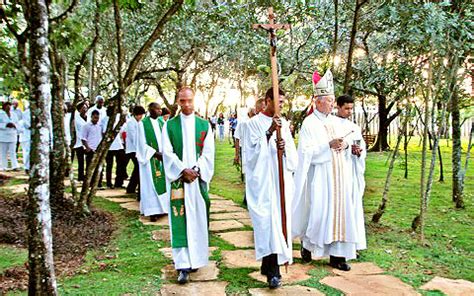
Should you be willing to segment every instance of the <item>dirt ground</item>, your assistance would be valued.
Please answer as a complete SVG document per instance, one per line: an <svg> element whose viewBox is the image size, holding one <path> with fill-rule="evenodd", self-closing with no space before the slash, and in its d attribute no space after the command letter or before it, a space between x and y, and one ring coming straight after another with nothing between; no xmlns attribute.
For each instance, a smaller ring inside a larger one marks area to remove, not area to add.
<svg viewBox="0 0 474 296"><path fill-rule="evenodd" d="M116 228L115 220L112 214L97 209L93 209L90 216L84 217L75 217L72 212L66 209L61 209L53 213L53 247L55 263L56 276L70 275L74 274L75 270L82 264L87 251L93 249L106 245L110 242L113 232ZM0 192L0 243L12 245L23 248L27 248L27 239L26 214L27 198L25 194L13 194L6 196ZM26 289L28 280L27 262L22 266L17 266L7 269L0 276L0 295L9 290L20 289Z"/></svg>

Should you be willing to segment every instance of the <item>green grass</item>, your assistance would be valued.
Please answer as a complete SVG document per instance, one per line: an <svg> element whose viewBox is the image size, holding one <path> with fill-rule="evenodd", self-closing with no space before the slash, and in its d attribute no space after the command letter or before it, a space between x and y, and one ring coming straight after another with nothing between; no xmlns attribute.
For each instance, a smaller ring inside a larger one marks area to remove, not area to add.
<svg viewBox="0 0 474 296"><path fill-rule="evenodd" d="M409 148L409 179L403 179L404 167L402 157L397 160L392 180L386 212L377 226L369 221L380 202L387 170L389 153L369 153L367 160L366 178L367 186L364 199L367 229L368 249L362 252L359 261L373 262L386 270L390 274L417 288L436 275L455 279L459 278L474 281L474 274L471 267L474 263L473 225L474 217L473 204L474 172L473 165L467 173L465 188L466 210L455 210L451 199L451 182L450 149L442 142L442 153L445 166L445 183L438 182L439 174L437 167L426 222L426 237L428 245L423 245L419 240L419 235L410 230L412 220L419 211L419 189L421 154L415 138ZM157 227L143 225L137 221L137 213L122 210L117 204L98 198L94 202L95 206L113 213L118 223L118 228L111 243L105 248L89 252L84 263L79 269L76 275L69 277L59 277L59 290L61 294L74 295L120 295L126 293L146 295L156 294L162 284L161 269L171 262L156 250L168 245L151 240L151 231ZM244 186L240 179L240 173L233 165L234 150L227 142L216 144L215 176L211 185L211 193L221 195L238 203L242 202ZM236 250L234 246L212 234L210 241L210 246L215 246L220 249L213 252L211 259L219 262L220 273L219 279L228 281L227 292L236 295L247 294L249 288L265 287L265 284L255 280L247 275L255 270L251 268L227 268L221 263L223 250ZM312 263L316 268L310 272L311 279L300 283L317 289L328 295L341 295L340 291L322 284L318 281L331 273L323 261ZM26 251L6 246L0 246L0 272L6 268L23 264L26 260ZM443 295L438 292L419 291L425 295ZM24 182L15 180L13 184Z"/></svg>

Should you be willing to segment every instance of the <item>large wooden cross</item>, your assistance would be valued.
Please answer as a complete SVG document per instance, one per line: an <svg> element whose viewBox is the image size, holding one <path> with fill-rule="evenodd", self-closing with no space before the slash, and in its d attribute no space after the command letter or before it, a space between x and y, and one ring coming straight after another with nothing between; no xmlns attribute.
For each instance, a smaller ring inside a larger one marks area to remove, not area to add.
<svg viewBox="0 0 474 296"><path fill-rule="evenodd" d="M275 24L274 21L275 17L273 13L273 8L269 6L268 10L269 24L253 24L253 29L264 29L269 33L270 47L270 55L272 75L273 99L275 113L274 117L280 118L279 82L278 79L278 70L276 52L277 52L276 35L276 30L286 30L290 29L290 24ZM280 200L282 227L283 235L286 243L288 241L288 237L286 219L285 188L284 183L283 160L283 155L284 151L281 149L277 149L279 181ZM277 126L276 132L278 141L282 139L281 134L281 128Z"/></svg>

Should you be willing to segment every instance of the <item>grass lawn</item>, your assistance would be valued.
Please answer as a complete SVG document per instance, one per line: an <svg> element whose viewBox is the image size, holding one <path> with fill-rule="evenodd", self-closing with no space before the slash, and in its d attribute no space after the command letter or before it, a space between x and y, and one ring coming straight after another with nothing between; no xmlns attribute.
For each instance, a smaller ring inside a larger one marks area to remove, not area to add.
<svg viewBox="0 0 474 296"><path fill-rule="evenodd" d="M473 209L474 170L472 165L467 174L465 188L466 210L455 210L451 201L451 184L450 149L443 141L442 149L445 166L445 183L434 182L426 225L427 246L423 246L418 239L418 235L411 232L411 223L419 208L419 188L421 153L414 139L409 149L409 179L403 179L404 167L402 157L398 160L394 171L387 208L379 226L369 222L381 199L388 163L389 153L370 153L367 160L365 207L368 243L368 250L362 252L359 261L368 261L373 262L409 284L417 288L436 275L456 279L460 278L474 281L474 274L471 268L474 264L473 223L474 213ZM83 265L73 277L59 277L59 293L67 295L119 295L127 293L145 295L155 295L161 285L161 268L172 262L163 256L158 249L169 245L151 240L151 231L160 228L152 226L143 226L137 219L137 214L123 210L116 204L97 197L93 205L111 212L116 216L119 226L110 245L105 248L89 252ZM244 185L240 179L240 174L232 164L234 154L233 149L226 140L222 143L216 142L215 176L211 185L211 192L242 203ZM221 265L220 279L228 281L227 293L244 294L250 288L267 286L247 276L253 269L246 268L232 269ZM0 273L7 268L23 264L28 256L24 250L2 245L0 249ZM329 295L342 295L339 291L319 283L318 281L330 273L323 262L314 262L315 270L311 271L312 278L300 284L316 288ZM213 253L212 260L222 260L221 250L234 250L234 246L215 236L211 236L210 245L220 247ZM440 293L419 291L426 295L441 295ZM436 170L435 181L440 176Z"/></svg>

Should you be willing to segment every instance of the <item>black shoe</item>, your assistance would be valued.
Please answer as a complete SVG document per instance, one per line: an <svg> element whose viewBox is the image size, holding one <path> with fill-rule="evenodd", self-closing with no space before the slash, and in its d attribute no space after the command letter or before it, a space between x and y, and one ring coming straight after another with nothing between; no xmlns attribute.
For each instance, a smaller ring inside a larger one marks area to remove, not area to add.
<svg viewBox="0 0 474 296"><path fill-rule="evenodd" d="M196 269L191 269L190 272L193 273L197 272L198 271L197 267Z"/></svg>
<svg viewBox="0 0 474 296"><path fill-rule="evenodd" d="M269 288L271 289L275 289L281 287L281 281L280 277L276 276L274 276L268 279Z"/></svg>
<svg viewBox="0 0 474 296"><path fill-rule="evenodd" d="M303 247L303 245L301 245L301 249L300 251L302 260L307 263L308 263L312 261L312 256L311 252Z"/></svg>
<svg viewBox="0 0 474 296"><path fill-rule="evenodd" d="M178 278L177 280L179 284L184 284L188 282L189 280L189 271L185 270L180 270L179 273Z"/></svg>
<svg viewBox="0 0 474 296"><path fill-rule="evenodd" d="M330 261L329 265L334 268L338 269L342 271L350 271L351 267L346 261L344 257L340 257L330 256Z"/></svg>

